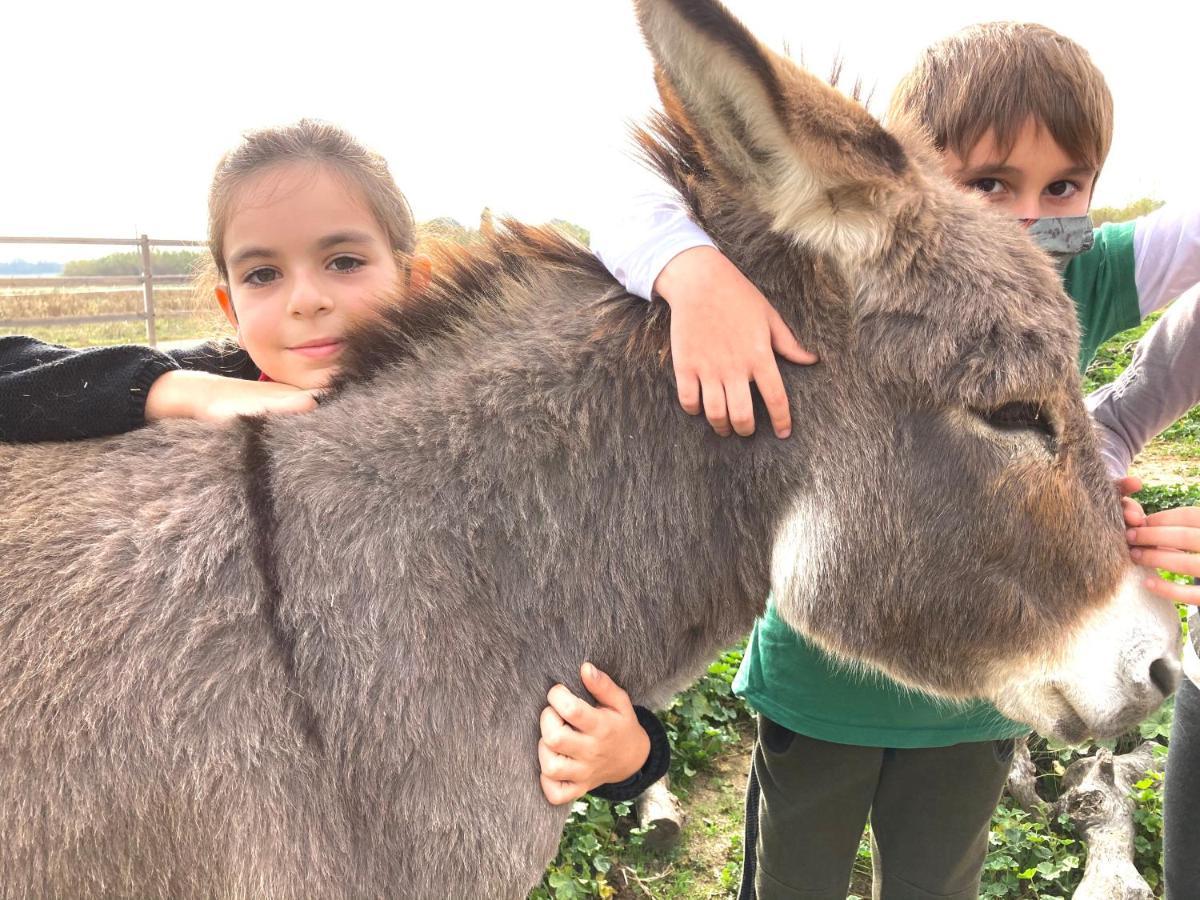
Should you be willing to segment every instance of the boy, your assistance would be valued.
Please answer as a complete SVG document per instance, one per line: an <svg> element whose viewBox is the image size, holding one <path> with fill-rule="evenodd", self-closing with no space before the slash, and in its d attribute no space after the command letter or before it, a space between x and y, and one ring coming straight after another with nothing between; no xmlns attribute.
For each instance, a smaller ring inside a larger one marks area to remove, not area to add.
<svg viewBox="0 0 1200 900"><path fill-rule="evenodd" d="M873 824L876 898L977 897L992 812L1006 778L1013 744L1029 730L981 702L955 707L904 690L886 679L851 675L785 626L770 607L753 632L735 688L761 715L748 800L744 896L842 899L867 815ZM889 118L914 118L925 126L944 159L946 174L1023 220L1085 215L1111 140L1112 105L1104 79L1081 47L1042 26L1002 23L973 27L931 47L893 95ZM673 359L682 407L695 415L702 407L718 433L750 434L754 426L748 381L758 384L777 434L785 437L791 428L771 349L795 362L811 362L762 296L679 211L679 202L659 197L644 199L618 231L596 234L597 253L629 290L646 296L655 290L671 305ZM1082 365L1100 343L1200 280L1200 216L1162 212L1152 218L1096 230L1094 249L1068 263L1063 282L1076 301L1083 334Z"/></svg>

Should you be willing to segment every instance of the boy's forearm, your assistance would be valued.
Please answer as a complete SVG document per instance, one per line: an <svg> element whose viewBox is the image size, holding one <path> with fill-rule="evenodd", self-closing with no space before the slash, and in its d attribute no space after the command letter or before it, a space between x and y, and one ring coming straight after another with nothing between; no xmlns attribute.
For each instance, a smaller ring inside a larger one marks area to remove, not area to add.
<svg viewBox="0 0 1200 900"><path fill-rule="evenodd" d="M698 246L714 246L713 241L690 217L680 198L663 184L660 191L647 191L630 198L618 214L592 233L592 247L597 256L629 292L647 299L651 298L656 280L669 262L680 253Z"/></svg>
<svg viewBox="0 0 1200 900"><path fill-rule="evenodd" d="M1132 460L1149 441L1200 402L1200 292L1193 291L1172 305L1142 339L1128 368L1116 381L1098 390L1087 398L1087 405L1100 428L1103 456L1113 476L1123 475Z"/></svg>

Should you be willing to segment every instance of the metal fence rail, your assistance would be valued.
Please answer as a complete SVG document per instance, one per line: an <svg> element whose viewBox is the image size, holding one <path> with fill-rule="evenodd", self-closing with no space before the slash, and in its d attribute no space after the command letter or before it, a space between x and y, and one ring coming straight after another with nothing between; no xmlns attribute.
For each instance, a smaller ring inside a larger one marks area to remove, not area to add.
<svg viewBox="0 0 1200 900"><path fill-rule="evenodd" d="M0 328L23 328L59 324L84 324L101 322L140 321L145 322L147 343L154 347L157 341L156 318L162 316L183 315L187 313L155 312L154 284L162 286L188 284L191 278L180 275L154 275L151 249L159 247L206 247L208 243L201 241L153 239L143 235L136 239L120 238L49 237L25 236L0 236L0 244L91 245L114 246L132 246L140 248L142 274L133 276L21 276L0 278L0 288L29 287L128 286L141 285L143 290L143 306L140 312L67 317L12 319L0 319Z"/></svg>

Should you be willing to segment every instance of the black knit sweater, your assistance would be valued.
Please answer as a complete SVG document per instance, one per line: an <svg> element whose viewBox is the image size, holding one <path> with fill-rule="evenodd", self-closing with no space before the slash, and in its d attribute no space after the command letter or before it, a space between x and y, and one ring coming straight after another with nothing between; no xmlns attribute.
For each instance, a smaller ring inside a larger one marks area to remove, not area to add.
<svg viewBox="0 0 1200 900"><path fill-rule="evenodd" d="M21 443L82 439L123 433L144 426L146 397L155 379L171 369L190 369L243 379L257 379L261 373L246 353L230 341L206 343L165 353L145 346L128 345L78 350L44 343L25 336L0 337L0 442ZM598 787L592 794L613 801L632 799L665 774L671 757L666 734L659 720L644 708L636 707L638 718L650 737L651 749L644 767L627 781Z"/></svg>
<svg viewBox="0 0 1200 900"><path fill-rule="evenodd" d="M260 374L246 353L231 342L213 342L164 353L145 346L128 345L78 350L47 344L25 336L0 337L0 441L17 443L79 439L123 433L145 425L145 406L149 388L160 375L172 369L193 369L236 378L255 379Z"/></svg>

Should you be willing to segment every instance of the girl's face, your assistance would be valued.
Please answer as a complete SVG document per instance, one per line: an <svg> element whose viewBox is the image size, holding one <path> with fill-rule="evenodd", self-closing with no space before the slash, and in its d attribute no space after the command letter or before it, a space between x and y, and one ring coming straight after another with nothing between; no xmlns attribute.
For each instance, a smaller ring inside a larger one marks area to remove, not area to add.
<svg viewBox="0 0 1200 900"><path fill-rule="evenodd" d="M238 341L265 375L275 381L309 389L326 387L335 372L345 336L354 323L372 314L377 304L396 298L401 287L398 268L386 235L357 188L335 171L320 163L292 162L268 168L242 185L233 199L222 246L230 279L225 297L218 288L218 299L237 331Z"/></svg>

